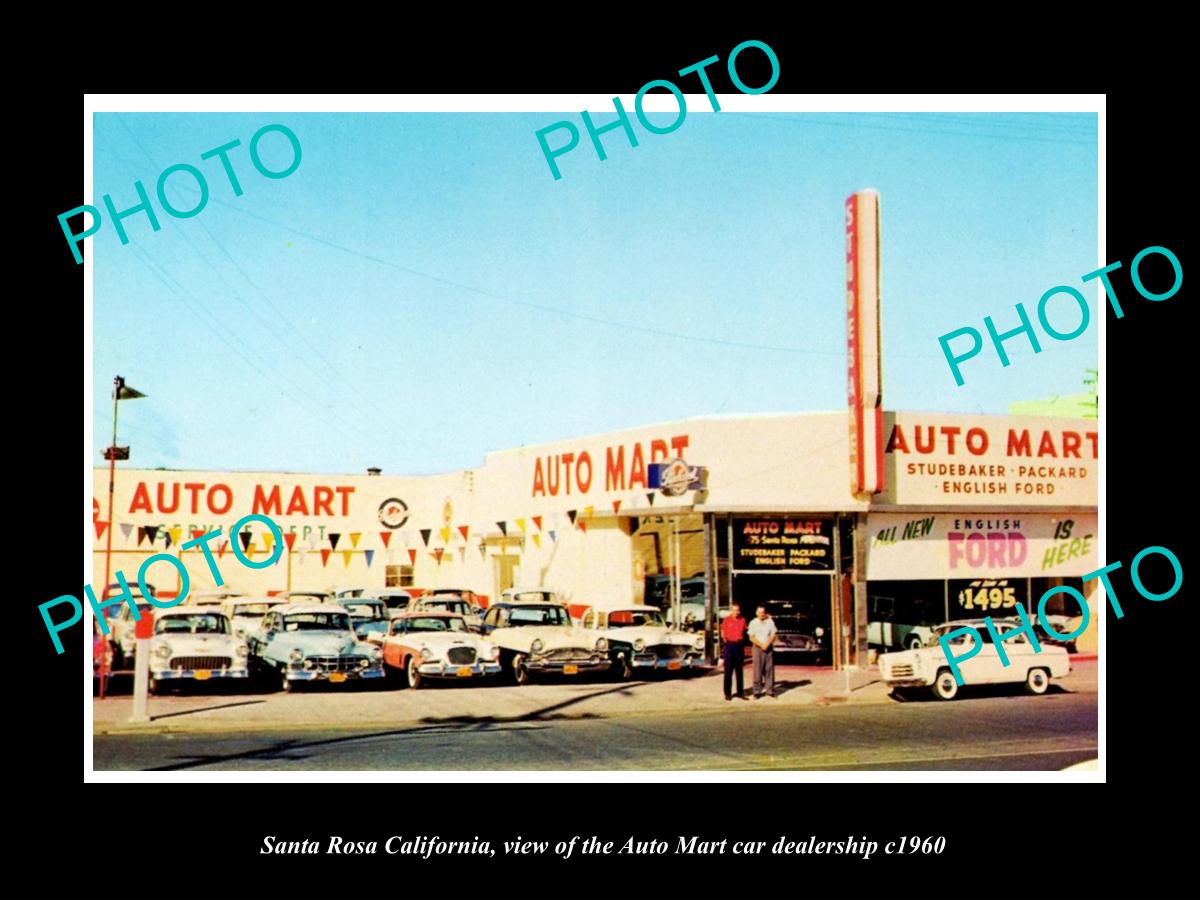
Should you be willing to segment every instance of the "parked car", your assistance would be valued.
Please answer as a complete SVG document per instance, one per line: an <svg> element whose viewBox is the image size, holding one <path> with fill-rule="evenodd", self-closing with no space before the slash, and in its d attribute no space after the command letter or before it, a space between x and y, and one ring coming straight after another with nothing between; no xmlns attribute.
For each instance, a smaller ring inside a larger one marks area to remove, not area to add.
<svg viewBox="0 0 1200 900"><path fill-rule="evenodd" d="M1061 635L1073 633L1082 624L1082 616L1054 615L1045 615L1047 622L1055 633L1048 632L1035 617L1031 616L1034 621L1035 634L1042 645L1051 645L1064 647L1070 655L1078 652L1077 639L1064 640Z"/></svg>
<svg viewBox="0 0 1200 900"><path fill-rule="evenodd" d="M688 634L668 626L660 610L649 605L631 605L605 611L588 608L581 620L581 628L598 632L606 638L613 671L622 679L630 679L635 672L672 671L694 668L703 664L704 638L702 634Z"/></svg>
<svg viewBox="0 0 1200 900"><path fill-rule="evenodd" d="M262 596L257 597L239 596L224 601L221 605L220 609L230 620L232 631L235 636L244 638L249 632L255 630L265 614L274 606L281 604L278 598Z"/></svg>
<svg viewBox="0 0 1200 900"><path fill-rule="evenodd" d="M926 597L921 600L903 600L898 603L896 598L888 596L870 596L868 607L868 625L867 629L868 645L882 649L915 649L923 646L927 643L940 619L945 616L944 599L941 595L935 598Z"/></svg>
<svg viewBox="0 0 1200 900"><path fill-rule="evenodd" d="M351 626L359 640L369 641L372 635L382 635L387 633L391 614L383 599L372 597L343 597L339 603L351 614Z"/></svg>
<svg viewBox="0 0 1200 900"><path fill-rule="evenodd" d="M501 672L500 649L492 643L469 631L463 616L448 612L408 610L391 619L388 631L382 642L384 665L391 671L399 672L409 687L418 688L429 678L457 679L495 675Z"/></svg>
<svg viewBox="0 0 1200 900"><path fill-rule="evenodd" d="M519 602L500 602L488 608L481 627L483 635L500 648L500 662L508 676L518 685L527 684L533 674L552 673L573 675L585 672L603 672L610 668L607 641L604 637L575 627L566 607L562 604L535 600Z"/></svg>
<svg viewBox="0 0 1200 900"><path fill-rule="evenodd" d="M132 669L137 645L135 630L137 622L133 617L132 611L128 603L122 603L116 614L109 622L109 639L112 650L111 666L114 672ZM163 611L154 606L135 589L130 589L140 616L155 616Z"/></svg>
<svg viewBox="0 0 1200 900"><path fill-rule="evenodd" d="M408 608L412 601L412 596L408 591L398 588L383 588L379 589L366 589L358 595L360 599L371 598L382 600L388 609L390 616L394 616Z"/></svg>
<svg viewBox="0 0 1200 900"><path fill-rule="evenodd" d="M221 606L227 600L243 596L242 592L227 590L210 590L212 591L190 592L185 599L189 606Z"/></svg>
<svg viewBox="0 0 1200 900"><path fill-rule="evenodd" d="M229 617L213 606L181 606L158 611L154 623L154 637L150 640L149 693L158 693L164 682L183 680L204 681L215 678L245 679L249 676L247 642L233 634Z"/></svg>
<svg viewBox="0 0 1200 900"><path fill-rule="evenodd" d="M829 651L828 634L818 610L819 605L810 600L802 599L791 600L773 599L762 603L775 623L778 632L774 646L775 653L800 652L825 656ZM755 616L755 604L750 604L741 611L748 621ZM824 612L828 613L828 600L824 600Z"/></svg>
<svg viewBox="0 0 1200 900"><path fill-rule="evenodd" d="M1064 647L1044 646L1036 653L1024 633L1004 641L1004 648L1010 664L1004 667L983 619L946 622L936 627L926 646L917 649L883 654L878 658L882 680L899 693L910 688L929 688L937 699L949 700L958 695L959 688L940 641L941 637L958 628L969 627L973 630L980 647L979 654L958 663L964 686L1001 683L1024 683L1026 692L1040 695L1047 691L1051 677L1063 677L1071 671L1069 657ZM971 635L963 634L953 639L951 646L957 656L970 648ZM1020 626L1018 622L993 620L993 625L1002 637Z"/></svg>
<svg viewBox="0 0 1200 900"><path fill-rule="evenodd" d="M462 616L469 631L478 632L481 626L483 609L460 596L455 594L434 594L416 598L408 607L408 611L435 612L447 612Z"/></svg>
<svg viewBox="0 0 1200 900"><path fill-rule="evenodd" d="M333 596L330 592L322 591L306 591L299 590L295 591L288 591L278 595L280 602L315 604L335 602Z"/></svg>
<svg viewBox="0 0 1200 900"><path fill-rule="evenodd" d="M552 590L541 588L508 588L501 593L501 601L510 603L530 601L552 602L558 602L557 593Z"/></svg>
<svg viewBox="0 0 1200 900"><path fill-rule="evenodd" d="M332 592L335 600L342 600L348 598L360 597L367 588L361 587L336 587Z"/></svg>
<svg viewBox="0 0 1200 900"><path fill-rule="evenodd" d="M349 612L339 604L318 604L296 603L273 607L264 617L258 628L247 635L251 658L261 672L274 674L283 690L290 691L299 683L321 680L333 683L379 678L383 676L381 648L358 640L351 628Z"/></svg>

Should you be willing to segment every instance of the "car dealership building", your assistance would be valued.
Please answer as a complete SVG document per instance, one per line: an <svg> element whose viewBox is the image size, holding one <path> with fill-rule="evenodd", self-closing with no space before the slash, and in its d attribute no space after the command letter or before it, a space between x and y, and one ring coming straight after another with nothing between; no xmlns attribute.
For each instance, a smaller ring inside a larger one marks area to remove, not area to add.
<svg viewBox="0 0 1200 900"><path fill-rule="evenodd" d="M1093 611L1092 624L1078 642L1080 650L1096 648L1096 584L1079 577L1100 567L1097 548L1098 433L1096 420L884 411L879 492L855 491L851 412L704 417L492 453L476 468L431 476L358 475L117 469L111 523L107 507L109 469L94 469L93 585L102 585L110 540L112 569L133 580L140 565L156 552L178 556L190 574L192 592L217 586L200 548L181 545L219 527L223 534L210 544L226 585L250 594L354 586L460 587L494 598L511 585L552 587L577 612L586 605L608 608L643 601L655 575L703 578L713 613L731 603L787 602L827 637L827 664L865 666L869 642L901 646L907 625L1009 613L1017 602L1032 612L1046 589L1065 583L1083 591ZM247 568L230 553L228 532L239 519L252 513L268 516L283 529L281 548L262 521L246 523L236 540L253 562L275 561L264 569ZM163 595L179 591L174 567L159 560L146 575ZM1070 600L1058 595L1048 611L1074 616Z"/></svg>

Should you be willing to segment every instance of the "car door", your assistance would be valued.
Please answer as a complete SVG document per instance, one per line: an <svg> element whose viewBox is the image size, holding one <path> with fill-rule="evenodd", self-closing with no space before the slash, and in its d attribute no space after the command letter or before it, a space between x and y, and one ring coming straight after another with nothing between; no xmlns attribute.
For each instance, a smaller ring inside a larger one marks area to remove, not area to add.
<svg viewBox="0 0 1200 900"><path fill-rule="evenodd" d="M981 644L980 652L971 658L958 664L965 684L985 684L1001 682L1007 680L1006 668L1002 664L995 646L992 642L990 633L985 626L973 628L977 639Z"/></svg>
<svg viewBox="0 0 1200 900"><path fill-rule="evenodd" d="M1032 666L1034 651L1026 633L1019 633L1005 640L1004 648L1010 664L1002 669L1002 674L998 676L997 681L1010 682L1023 682L1026 678L1029 670ZM999 626L1001 636L1007 636L1018 630L1012 627Z"/></svg>

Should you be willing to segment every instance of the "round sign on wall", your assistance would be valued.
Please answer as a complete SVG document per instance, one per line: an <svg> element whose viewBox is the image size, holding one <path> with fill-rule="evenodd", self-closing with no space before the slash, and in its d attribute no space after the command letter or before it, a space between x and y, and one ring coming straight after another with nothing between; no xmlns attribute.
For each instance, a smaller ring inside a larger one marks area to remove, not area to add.
<svg viewBox="0 0 1200 900"><path fill-rule="evenodd" d="M381 524L390 529L397 529L401 527L407 522L409 514L408 508L404 501L398 498L388 498L379 505L378 518Z"/></svg>

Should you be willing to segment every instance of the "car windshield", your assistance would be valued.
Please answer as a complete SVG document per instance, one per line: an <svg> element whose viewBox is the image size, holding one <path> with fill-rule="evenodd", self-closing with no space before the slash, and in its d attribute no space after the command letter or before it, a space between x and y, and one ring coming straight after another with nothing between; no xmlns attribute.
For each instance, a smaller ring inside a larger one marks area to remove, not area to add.
<svg viewBox="0 0 1200 900"><path fill-rule="evenodd" d="M926 646L940 646L940 638L962 628L973 629L980 645L991 643L991 639L986 627L975 628L971 626L957 625L943 625L935 629L932 635L926 643ZM954 645L970 642L972 636L964 631L953 638L950 643Z"/></svg>
<svg viewBox="0 0 1200 900"><path fill-rule="evenodd" d="M665 627L666 623L661 613L657 610L621 610L608 613L608 628L615 628L649 626L656 626Z"/></svg>
<svg viewBox="0 0 1200 900"><path fill-rule="evenodd" d="M345 602L344 600L343 605L347 608L351 615L357 618L376 619L387 619L386 607L383 603L353 602Z"/></svg>
<svg viewBox="0 0 1200 900"><path fill-rule="evenodd" d="M516 607L511 609L508 619L508 626L547 625L570 625L571 621L566 609L558 606L548 606L544 608L530 607Z"/></svg>
<svg viewBox="0 0 1200 900"><path fill-rule="evenodd" d="M433 632L442 631L463 632L467 631L464 619L457 616L431 616L429 617L414 617L406 620L405 629L409 632Z"/></svg>
<svg viewBox="0 0 1200 900"><path fill-rule="evenodd" d="M411 598L407 593L400 593L398 594L392 594L380 595L379 599L383 600L386 605L389 609L403 609L409 605Z"/></svg>
<svg viewBox="0 0 1200 900"><path fill-rule="evenodd" d="M228 634L230 630L228 619L224 615L216 614L189 614L187 615L170 615L158 618L155 624L155 634L187 633L196 634Z"/></svg>
<svg viewBox="0 0 1200 900"><path fill-rule="evenodd" d="M430 610L440 610L460 614L465 614L471 611L469 605L466 601L460 599L442 598L436 598L428 600L421 606Z"/></svg>
<svg viewBox="0 0 1200 900"><path fill-rule="evenodd" d="M266 613L272 604L267 601L262 603L240 604L232 608L234 617L260 617Z"/></svg>
<svg viewBox="0 0 1200 900"><path fill-rule="evenodd" d="M313 612L291 614L285 617L283 627L285 631L318 630L350 630L349 615L343 612L334 612L324 613Z"/></svg>

